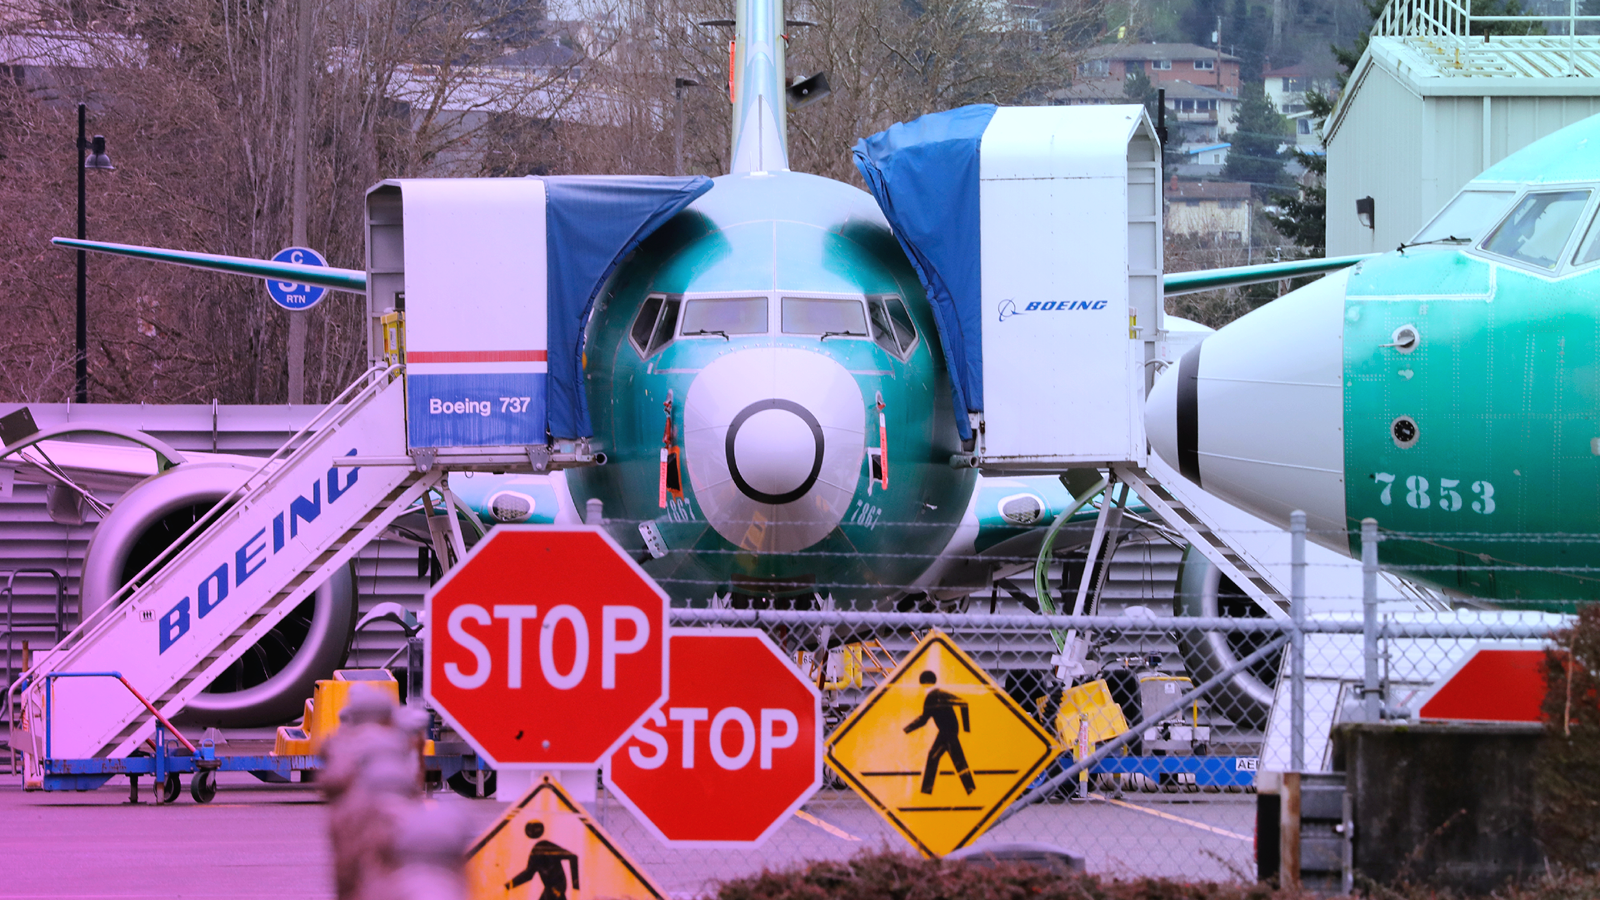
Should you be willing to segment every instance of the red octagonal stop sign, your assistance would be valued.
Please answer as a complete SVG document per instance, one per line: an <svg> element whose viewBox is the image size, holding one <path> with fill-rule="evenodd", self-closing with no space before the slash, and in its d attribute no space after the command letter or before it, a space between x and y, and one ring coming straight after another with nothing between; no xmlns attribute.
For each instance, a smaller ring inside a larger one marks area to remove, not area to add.
<svg viewBox="0 0 1600 900"><path fill-rule="evenodd" d="M665 637L668 599L657 585L602 529L584 526L497 526L427 595L425 698L497 769L597 765L665 695L668 660Z"/></svg>
<svg viewBox="0 0 1600 900"><path fill-rule="evenodd" d="M663 708L654 712L606 762L605 784L663 840L671 845L716 846L758 844L783 823L820 787L822 763L821 695L759 629L674 629L671 635L671 676L669 696Z"/></svg>

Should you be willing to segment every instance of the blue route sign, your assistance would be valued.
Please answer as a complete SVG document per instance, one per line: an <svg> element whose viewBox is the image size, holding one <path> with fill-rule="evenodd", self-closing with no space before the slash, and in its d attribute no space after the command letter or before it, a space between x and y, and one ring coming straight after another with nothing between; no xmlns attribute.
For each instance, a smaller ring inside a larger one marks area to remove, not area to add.
<svg viewBox="0 0 1600 900"><path fill-rule="evenodd" d="M294 311L308 310L315 305L327 294L328 288L273 280L268 280L266 284L269 295L273 301L283 308ZM280 251L273 257L273 261L327 267L327 262L321 254L311 248L289 247Z"/></svg>

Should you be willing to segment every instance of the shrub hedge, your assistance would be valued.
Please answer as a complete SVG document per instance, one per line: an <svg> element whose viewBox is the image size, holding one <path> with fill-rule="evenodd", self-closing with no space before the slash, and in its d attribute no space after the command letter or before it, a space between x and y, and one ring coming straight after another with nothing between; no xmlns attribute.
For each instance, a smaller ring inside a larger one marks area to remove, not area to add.
<svg viewBox="0 0 1600 900"><path fill-rule="evenodd" d="M1281 890L1269 884L1197 882L1155 878L1117 879L1081 874L1066 876L1026 863L979 864L933 860L887 851L865 851L846 861L816 861L723 883L716 900L1311 900L1315 895L1297 890ZM1374 900L1593 900L1600 897L1600 876L1569 871L1503 889L1485 898L1474 898L1421 885L1361 885L1356 894Z"/></svg>

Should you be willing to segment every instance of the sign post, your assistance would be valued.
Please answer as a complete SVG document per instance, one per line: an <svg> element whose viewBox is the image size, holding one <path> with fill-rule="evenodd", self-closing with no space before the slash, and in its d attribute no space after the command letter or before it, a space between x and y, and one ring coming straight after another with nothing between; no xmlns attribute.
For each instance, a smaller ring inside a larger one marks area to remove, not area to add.
<svg viewBox="0 0 1600 900"><path fill-rule="evenodd" d="M288 370L287 403L300 404L304 402L304 364L308 325L304 313L317 304L327 294L327 288L303 284L270 280L265 283L270 298L289 312ZM291 246L280 251L273 257L273 261L306 265L327 266L326 258L312 248ZM303 240L303 210L297 206L296 240Z"/></svg>
<svg viewBox="0 0 1600 900"><path fill-rule="evenodd" d="M663 841L672 846L748 846L758 844L784 824L822 784L822 722L820 693L759 629L674 629L671 638L671 687L664 708L653 712L607 760L605 785Z"/></svg>
<svg viewBox="0 0 1600 900"><path fill-rule="evenodd" d="M601 528L588 526L501 525L480 541L426 597L426 699L495 769L546 769L596 767L665 697L668 671L667 596Z"/></svg>

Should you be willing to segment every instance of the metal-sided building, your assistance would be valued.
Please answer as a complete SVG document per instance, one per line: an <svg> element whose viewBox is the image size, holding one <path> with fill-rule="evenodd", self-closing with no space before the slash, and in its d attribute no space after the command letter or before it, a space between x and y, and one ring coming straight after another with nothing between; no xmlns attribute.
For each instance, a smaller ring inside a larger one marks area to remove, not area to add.
<svg viewBox="0 0 1600 900"><path fill-rule="evenodd" d="M1465 4L1447 0L1394 0L1374 25L1373 35L1324 131L1328 154L1326 239L1328 256L1389 250L1412 237L1466 182L1496 162L1547 134L1600 112L1600 36L1570 34L1598 16L1549 19L1469 16ZM1524 30L1542 25L1549 34L1537 36L1484 36L1487 28ZM1357 199L1373 198L1371 227L1357 213Z"/></svg>

